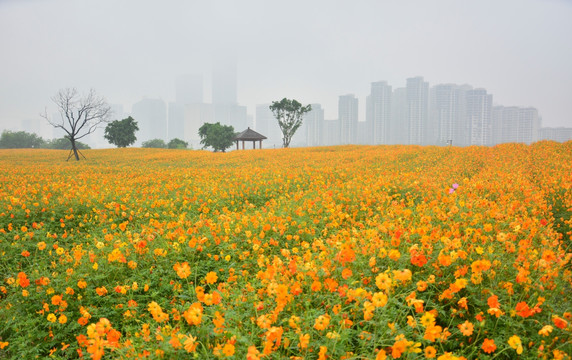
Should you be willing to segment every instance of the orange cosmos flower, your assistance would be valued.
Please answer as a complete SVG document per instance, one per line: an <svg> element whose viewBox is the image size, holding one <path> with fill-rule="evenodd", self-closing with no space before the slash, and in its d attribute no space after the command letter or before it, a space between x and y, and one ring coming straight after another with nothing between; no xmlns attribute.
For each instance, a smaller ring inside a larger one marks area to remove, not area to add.
<svg viewBox="0 0 572 360"><path fill-rule="evenodd" d="M191 273L191 270L189 265L187 261L182 263L177 262L173 267L173 268L179 277L183 279L187 278Z"/></svg>
<svg viewBox="0 0 572 360"><path fill-rule="evenodd" d="M481 347L483 350L485 352L489 354L495 351L497 347L495 344L494 339L490 339L486 338L485 339Z"/></svg>
<svg viewBox="0 0 572 360"><path fill-rule="evenodd" d="M432 346L427 346L424 351L425 357L429 359L437 357L436 356L436 349Z"/></svg>
<svg viewBox="0 0 572 360"><path fill-rule="evenodd" d="M302 349L304 349L308 347L310 339L310 334L300 334L299 339L300 342L299 347Z"/></svg>
<svg viewBox="0 0 572 360"><path fill-rule="evenodd" d="M466 321L463 323L458 325L458 327L461 333L465 336L471 336L474 330L474 327L472 323L468 321Z"/></svg>
<svg viewBox="0 0 572 360"><path fill-rule="evenodd" d="M314 328L317 330L323 330L327 328L329 324L330 320L330 316L328 315L320 315L315 321Z"/></svg>
<svg viewBox="0 0 572 360"><path fill-rule="evenodd" d="M212 271L208 273L207 274L205 278L205 279L208 284L214 284L218 279L218 277L216 273Z"/></svg>
<svg viewBox="0 0 572 360"><path fill-rule="evenodd" d="M564 329L567 327L568 323L567 321L563 319L558 316L553 316L552 320L556 327L561 328L559 329Z"/></svg>

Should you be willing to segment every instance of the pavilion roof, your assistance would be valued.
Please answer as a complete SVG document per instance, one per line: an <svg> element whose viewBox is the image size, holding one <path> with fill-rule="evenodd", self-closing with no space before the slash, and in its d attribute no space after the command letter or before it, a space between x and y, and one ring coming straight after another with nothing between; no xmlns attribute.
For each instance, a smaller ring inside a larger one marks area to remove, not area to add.
<svg viewBox="0 0 572 360"><path fill-rule="evenodd" d="M234 140L256 141L260 140L267 139L267 137L253 130L248 127L249 128L240 133L235 136Z"/></svg>

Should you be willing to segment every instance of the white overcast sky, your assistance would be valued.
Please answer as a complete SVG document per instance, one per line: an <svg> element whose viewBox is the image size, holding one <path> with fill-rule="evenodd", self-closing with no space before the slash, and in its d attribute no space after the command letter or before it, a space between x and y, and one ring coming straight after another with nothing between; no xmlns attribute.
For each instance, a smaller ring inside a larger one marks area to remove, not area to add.
<svg viewBox="0 0 572 360"><path fill-rule="evenodd" d="M174 83L177 75L202 72L205 80L205 101L210 102L210 66L213 54L235 53L238 60L238 101L254 115L256 105L287 97L306 103L322 103L328 119L336 118L338 95L353 93L359 97L361 119L371 81L387 80L394 88L404 86L407 77L424 76L431 86L441 83L468 84L486 89L493 94L495 103L507 106L535 106L543 117L543 126L572 126L572 0L566 0L289 0L285 1L263 0L180 0L0 0L0 128L14 128L21 120L37 118L45 106L55 109L49 100L60 88L77 87L81 92L93 88L113 104L123 104L126 111L144 96L173 101L175 97Z"/></svg>

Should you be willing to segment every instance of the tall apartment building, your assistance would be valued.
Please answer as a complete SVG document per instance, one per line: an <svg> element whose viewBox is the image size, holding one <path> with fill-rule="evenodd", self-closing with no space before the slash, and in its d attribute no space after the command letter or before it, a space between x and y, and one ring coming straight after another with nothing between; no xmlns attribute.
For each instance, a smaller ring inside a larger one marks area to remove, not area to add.
<svg viewBox="0 0 572 360"><path fill-rule="evenodd" d="M544 127L539 129L539 140L548 140L560 142L572 141L572 128L560 127L552 128L548 127Z"/></svg>
<svg viewBox="0 0 572 360"><path fill-rule="evenodd" d="M358 99L352 94L339 96L338 109L338 117L340 128L340 144L353 144L357 143L358 119Z"/></svg>
<svg viewBox="0 0 572 360"><path fill-rule="evenodd" d="M366 142L372 144L388 144L390 140L391 114L392 88L386 81L371 82L371 91L366 101L366 136L367 134Z"/></svg>
<svg viewBox="0 0 572 360"><path fill-rule="evenodd" d="M237 105L237 65L235 57L222 54L216 58L213 63L212 80L212 104L215 105Z"/></svg>
<svg viewBox="0 0 572 360"><path fill-rule="evenodd" d="M409 131L407 111L407 88L397 88L393 90L391 104L391 120L389 130L389 144L409 144Z"/></svg>
<svg viewBox="0 0 572 360"><path fill-rule="evenodd" d="M323 128L324 116L324 111L320 104L311 104L312 110L304 115L303 119L303 123L302 127L306 127L306 140L305 142L307 146L317 146L322 145Z"/></svg>
<svg viewBox="0 0 572 360"><path fill-rule="evenodd" d="M468 134L469 134L468 144L461 144L464 145L476 145L489 146L493 144L492 133L492 95L487 93L486 89L474 89L467 91L467 122L469 130Z"/></svg>
<svg viewBox="0 0 572 360"><path fill-rule="evenodd" d="M256 105L255 130L259 133L267 137L267 141L266 139L265 142L267 148L279 148L283 146L282 137L282 133L278 124L278 122L271 110L269 108L270 104L260 104Z"/></svg>
<svg viewBox="0 0 572 360"><path fill-rule="evenodd" d="M165 102L160 99L156 99L144 98L132 106L132 115L131 115L138 124L139 130L137 134L137 143L139 146L142 142L153 139L161 139L167 142L167 108Z"/></svg>
<svg viewBox="0 0 572 360"><path fill-rule="evenodd" d="M409 135L408 144L425 144L427 141L428 120L429 104L429 84L423 80L423 77L415 77L413 78L408 78L406 87L407 91L407 96L406 100L407 104L407 120Z"/></svg>
<svg viewBox="0 0 572 360"><path fill-rule="evenodd" d="M493 109L493 144L506 143L524 143L529 144L539 139L540 121L537 109L533 108L507 107L503 106L495 106Z"/></svg>
<svg viewBox="0 0 572 360"><path fill-rule="evenodd" d="M430 101L431 125L435 130L432 136L436 136L433 142L437 145L444 145L448 144L457 145L466 145L468 141L467 132L468 127L466 119L466 92L472 88L468 85L442 84L434 86L431 90Z"/></svg>

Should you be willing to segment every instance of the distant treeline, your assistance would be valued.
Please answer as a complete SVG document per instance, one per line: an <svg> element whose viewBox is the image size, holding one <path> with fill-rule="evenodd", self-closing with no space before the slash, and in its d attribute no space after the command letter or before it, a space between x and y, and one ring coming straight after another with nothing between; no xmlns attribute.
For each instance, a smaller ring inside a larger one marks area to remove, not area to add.
<svg viewBox="0 0 572 360"><path fill-rule="evenodd" d="M58 149L67 150L71 149L71 144L69 139L65 137L50 140L46 140L34 133L30 133L25 131L21 131L13 132L15 131L4 130L0 137L0 149L13 149L30 148L53 149ZM79 149L91 149L88 145L80 142L76 142L76 147Z"/></svg>

